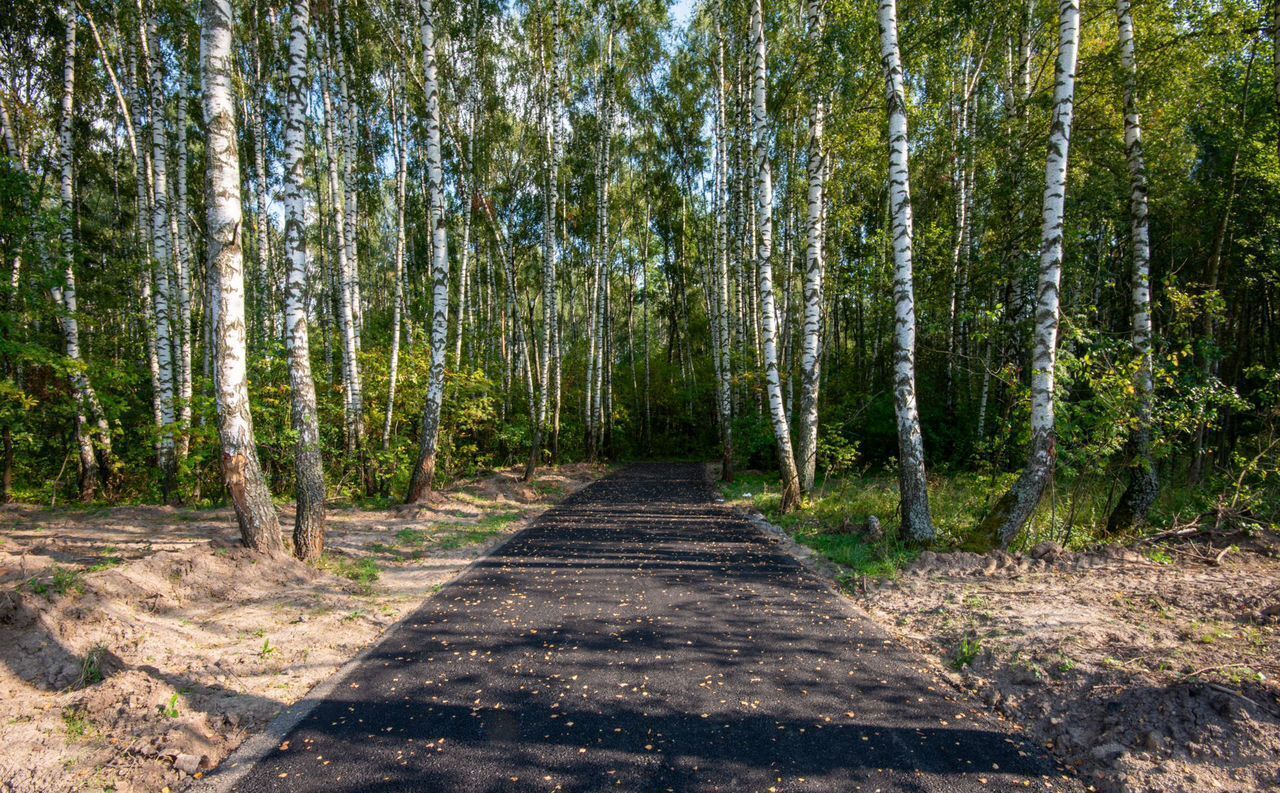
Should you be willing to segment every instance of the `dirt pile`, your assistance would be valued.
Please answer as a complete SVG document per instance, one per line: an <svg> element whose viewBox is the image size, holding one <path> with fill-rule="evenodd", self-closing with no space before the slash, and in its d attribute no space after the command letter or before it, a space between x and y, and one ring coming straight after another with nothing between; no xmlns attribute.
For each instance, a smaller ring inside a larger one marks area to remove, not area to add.
<svg viewBox="0 0 1280 793"><path fill-rule="evenodd" d="M1100 790L1160 793L1275 790L1280 784L1280 669L1276 662L1280 633L1274 612L1280 587L1280 561L1252 553L1232 553L1213 565L1184 561L1159 565L1131 548L1096 553L1068 553L1046 543L1026 556L1007 554L925 553L900 579L856 596L869 612L955 671L954 679L1049 747Z"/></svg>
<svg viewBox="0 0 1280 793"><path fill-rule="evenodd" d="M31 705L7 724L0 776L15 790L61 790L84 784L108 785L125 780L132 789L158 790L219 761L241 737L238 729L262 724L279 710L286 698L267 695L262 688L289 692L291 681L265 682L279 674L281 665L308 652L299 630L291 630L290 621L309 612L330 612L358 598L353 584L312 569L288 557L265 557L240 548L206 546L164 552L114 568L44 581L0 596L0 700ZM379 624L356 626L354 638L371 638ZM336 661L335 648L323 648L317 660Z"/></svg>

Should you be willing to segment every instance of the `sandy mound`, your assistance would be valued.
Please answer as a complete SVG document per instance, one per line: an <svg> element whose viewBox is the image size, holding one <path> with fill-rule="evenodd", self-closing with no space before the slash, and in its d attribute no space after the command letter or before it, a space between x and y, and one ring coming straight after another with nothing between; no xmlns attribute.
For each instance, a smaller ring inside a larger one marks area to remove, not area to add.
<svg viewBox="0 0 1280 793"><path fill-rule="evenodd" d="M925 553L900 579L857 596L872 614L959 673L954 678L1009 718L1020 723L1102 791L1201 793L1205 790L1254 791L1280 787L1280 668L1275 661L1280 644L1276 602L1280 587L1280 561L1253 553L1233 553L1213 565L1184 560L1174 564L1157 564L1134 550L1112 549L1099 553L1068 554L1046 543L1025 557L1008 554Z"/></svg>

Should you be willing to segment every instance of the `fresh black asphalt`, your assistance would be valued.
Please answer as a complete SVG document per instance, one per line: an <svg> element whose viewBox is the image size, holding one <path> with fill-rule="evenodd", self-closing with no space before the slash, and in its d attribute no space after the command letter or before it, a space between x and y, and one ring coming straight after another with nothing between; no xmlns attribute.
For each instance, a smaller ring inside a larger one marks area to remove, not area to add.
<svg viewBox="0 0 1280 793"><path fill-rule="evenodd" d="M920 658L891 639L775 543L715 499L700 465L653 464L630 467L578 492L446 587L390 633L271 751L233 786L240 791L919 791L1077 790L1044 753L965 700L948 696Z"/></svg>

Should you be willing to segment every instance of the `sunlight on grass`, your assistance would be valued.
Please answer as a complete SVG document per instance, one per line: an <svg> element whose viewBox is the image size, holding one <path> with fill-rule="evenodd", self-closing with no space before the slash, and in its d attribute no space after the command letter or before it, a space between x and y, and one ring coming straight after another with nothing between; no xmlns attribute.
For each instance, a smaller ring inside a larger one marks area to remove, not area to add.
<svg viewBox="0 0 1280 793"><path fill-rule="evenodd" d="M895 476L878 473L821 479L803 510L780 516L780 490L777 475L749 472L720 487L727 501L741 507L753 507L796 539L856 574L879 578L893 577L925 549L899 541L898 488ZM1012 549L1021 552L1047 539L1075 551L1125 539L1104 536L1106 519L1115 496L1108 480L1092 478L1060 485L1049 493ZM938 536L928 549L990 551L989 541L979 533L979 525L995 499L1012 484L1015 474L950 473L930 476L930 505ZM1169 494L1157 505L1156 514L1178 514L1188 509L1185 494ZM881 523L882 537L870 538L862 530L869 516L875 516Z"/></svg>

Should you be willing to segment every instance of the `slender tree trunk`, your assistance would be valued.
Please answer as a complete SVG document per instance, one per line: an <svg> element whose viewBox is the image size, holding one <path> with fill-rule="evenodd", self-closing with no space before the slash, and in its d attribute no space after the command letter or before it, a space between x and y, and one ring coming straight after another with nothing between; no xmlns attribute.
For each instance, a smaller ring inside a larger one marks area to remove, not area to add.
<svg viewBox="0 0 1280 793"><path fill-rule="evenodd" d="M767 72L767 48L764 29L762 0L753 0L751 11L751 27L754 55L752 95L752 121L755 176L756 225L758 237L757 260L764 355L764 369L769 407L777 446L782 488L780 509L784 514L800 506L800 484L791 442L790 428L783 401L778 354L778 326L772 272L773 197L772 174L769 156L769 133L766 106Z"/></svg>
<svg viewBox="0 0 1280 793"><path fill-rule="evenodd" d="M1116 8L1122 69L1124 74L1124 102L1126 155L1130 178L1130 238L1133 260L1131 341L1140 362L1133 381L1137 397L1137 424L1131 439L1133 458L1129 472L1129 483L1108 521L1108 529L1113 532L1124 531L1145 520L1159 493L1159 483L1151 454L1152 440L1153 384L1152 361L1152 322L1150 310L1150 246L1148 222L1148 186L1137 97L1137 70L1130 0L1117 0Z"/></svg>
<svg viewBox="0 0 1280 793"><path fill-rule="evenodd" d="M151 52L158 52L157 21L153 12L146 22L146 46L143 50L144 73L150 85L150 106L152 141L152 228L155 287L153 298L156 320L157 352L160 380L161 435L158 464L161 470L166 501L171 496L176 470L174 430L174 384L173 341L171 329L170 272L172 268L172 242L170 234L167 176L168 151L163 72L162 64L154 62Z"/></svg>
<svg viewBox="0 0 1280 793"><path fill-rule="evenodd" d="M64 61L64 83L58 141L58 156L61 175L60 211L59 221L63 266L62 282L52 288L53 299L60 312L66 355L70 361L72 394L76 404L76 420L75 433L80 463L80 496L83 501L93 500L102 481L102 473L96 454L92 428L89 419L89 401L92 390L81 355L76 300L74 218L74 155L72 131L74 115L74 92L77 26L75 7L72 3L66 10L66 31Z"/></svg>
<svg viewBox="0 0 1280 793"><path fill-rule="evenodd" d="M441 410L443 400L449 305L449 272L441 146L439 87L437 77L433 0L419 0L421 35L424 57L423 67L427 114L427 142L426 163L429 186L430 218L432 235L433 314L431 344L431 368L421 433L419 458L413 472L406 501L414 504L425 499L432 489L437 459Z"/></svg>
<svg viewBox="0 0 1280 793"><path fill-rule="evenodd" d="M278 518L258 461L247 384L241 185L232 81L233 14L230 0L203 0L202 48L205 80L204 117L207 128L207 199L208 267L216 279L215 327L217 398L224 479L235 508L243 542L252 549L279 554L284 549Z"/></svg>
<svg viewBox="0 0 1280 793"><path fill-rule="evenodd" d="M594 269L590 303L590 337L587 382L587 445L588 459L594 463L602 453L605 415L605 400L602 393L605 385L604 368L607 364L607 337L608 325L606 320L607 294L611 255L609 217L611 140L613 129L612 81L613 77L613 17L609 12L606 23L609 29L600 77L599 102L600 138L597 150L597 225Z"/></svg>
<svg viewBox="0 0 1280 793"><path fill-rule="evenodd" d="M178 433L176 452L179 462L186 458L189 449L193 392L192 339L191 253L187 178L188 166L187 121L189 78L184 67L180 76L177 115L176 233L178 314L177 328L178 354ZM184 39L180 63L185 65L187 48Z"/></svg>
<svg viewBox="0 0 1280 793"><path fill-rule="evenodd" d="M556 231L556 207L558 183L559 113L558 57L556 30L557 22L557 6L553 0L550 10L551 21L550 42L548 49L552 64L546 68L544 110L544 127L546 162L543 229L543 330L540 341L541 374L530 455L524 476L525 481L531 480L541 457L541 442L547 423L555 347L553 340L556 334L559 249Z"/></svg>
<svg viewBox="0 0 1280 793"><path fill-rule="evenodd" d="M1054 440L1054 390L1059 312L1059 292L1064 240L1064 212L1069 146L1073 119L1075 78L1080 22L1078 0L1059 0L1059 44L1055 72L1054 109L1046 165L1046 182L1043 201L1040 264L1037 291L1031 384L1031 439L1027 463L1020 477L984 520L983 527L1005 548L1015 539L1034 512L1052 475L1055 455Z"/></svg>
<svg viewBox="0 0 1280 793"><path fill-rule="evenodd" d="M878 13L881 45L881 59L887 87L890 155L889 196L892 211L895 303L894 392L898 434L900 498L903 534L918 542L930 541L935 535L929 507L923 441L916 397L915 370L915 348L916 326L913 280L913 226L909 174L909 143L902 67L898 42L896 0L880 0Z"/></svg>
<svg viewBox="0 0 1280 793"><path fill-rule="evenodd" d="M356 105L353 93L349 90L348 65L345 60L343 43L339 35L335 41L339 111L341 115L338 122L342 131L343 155L343 193L345 201L342 218L345 228L347 271L346 287L353 317L355 349L358 356L361 348L363 328L363 305L361 293L358 238L359 234L359 210L357 176L358 154L358 131L356 121Z"/></svg>
<svg viewBox="0 0 1280 793"><path fill-rule="evenodd" d="M725 482L733 482L734 472L732 369L728 282L729 278L728 177L729 156L726 147L726 115L725 46L722 24L724 7L718 2L717 15L716 156L716 199L714 282L717 321L713 348L718 364L717 393L721 423L721 479ZM648 409L648 363L646 359L646 412ZM648 211L646 207L646 245L648 237Z"/></svg>
<svg viewBox="0 0 1280 793"><path fill-rule="evenodd" d="M143 262L140 292L151 389L152 412L154 431L154 450L158 460L161 454L160 437L163 424L162 395L157 338L153 305L150 270L151 250L149 174L149 155L135 138L131 138L135 159L136 221L136 242L139 254ZM131 56L129 63L130 94L133 105L132 117L140 118L144 104L141 76L137 66L136 57ZM206 345L206 358L210 352Z"/></svg>
<svg viewBox="0 0 1280 793"><path fill-rule="evenodd" d="M257 347L269 356L276 340L273 336L275 305L273 290L272 263L269 212L269 174L266 157L266 129L263 117L265 113L265 87L252 92L246 103L251 113L250 121L253 134L253 148L256 209L254 227L256 236L257 296ZM255 58L260 60L260 44L255 47ZM259 80L264 79L259 68Z"/></svg>
<svg viewBox="0 0 1280 793"><path fill-rule="evenodd" d="M309 86L308 76L309 0L291 0L289 15L289 51L285 139L285 245L288 264L284 295L285 331L292 395L292 425L297 436L295 456L297 506L293 534L294 555L306 561L314 561L322 555L324 548L325 509L325 487L316 397L311 367L307 304L309 267L305 189L306 99Z"/></svg>
<svg viewBox="0 0 1280 793"><path fill-rule="evenodd" d="M951 259L951 275L949 309L947 332L947 352L945 390L948 418L954 417L955 409L955 373L959 336L959 319L961 307L970 218L968 167L968 130L970 95L970 63L965 56L955 117L955 137L952 167L952 176L956 189L955 220L956 227Z"/></svg>
<svg viewBox="0 0 1280 793"><path fill-rule="evenodd" d="M397 231L394 270L395 280L388 399L382 437L383 450L389 450L400 354L402 326L402 306L404 298L404 260L406 239L405 232L405 213L407 185L407 123L401 125L402 114L408 111L407 102L398 108L393 94L391 102L396 161Z"/></svg>
<svg viewBox="0 0 1280 793"><path fill-rule="evenodd" d="M459 178L463 183L460 190L463 206L463 224L461 245L459 253L459 276L458 307L455 318L455 341L454 362L455 366L461 366L462 360L464 339L467 333L470 308L468 301L468 283L470 275L472 235L473 203L469 181ZM468 120L466 164L462 167L470 170L474 152L474 142L476 106L472 104Z"/></svg>
<svg viewBox="0 0 1280 793"><path fill-rule="evenodd" d="M804 276L804 315L802 345L802 386L797 457L802 492L812 492L815 480L821 355L822 310L824 285L825 200L824 193L827 164L823 144L825 117L825 99L820 88L811 98L813 105L809 122L806 245L806 260ZM808 0L807 23L810 45L816 48L821 46L824 10L822 0Z"/></svg>
<svg viewBox="0 0 1280 793"><path fill-rule="evenodd" d="M328 79L322 79L322 98L325 112L324 133L330 195L334 207L333 224L336 236L334 251L337 260L339 326L342 337L342 353L346 425L345 430L346 447L349 452L359 452L363 444L363 395L358 356L357 333L352 296L352 266L348 257L350 249L347 238L348 227L345 221L345 204L343 187L339 174L338 148L335 142L335 130L338 126L338 111L332 100L332 72L328 71Z"/></svg>

